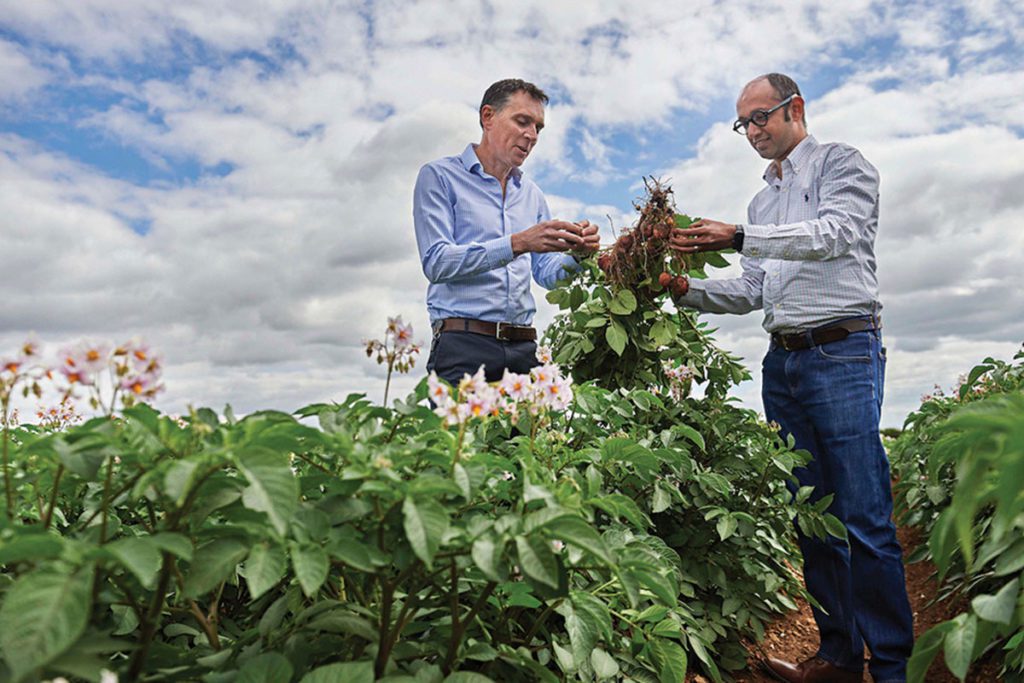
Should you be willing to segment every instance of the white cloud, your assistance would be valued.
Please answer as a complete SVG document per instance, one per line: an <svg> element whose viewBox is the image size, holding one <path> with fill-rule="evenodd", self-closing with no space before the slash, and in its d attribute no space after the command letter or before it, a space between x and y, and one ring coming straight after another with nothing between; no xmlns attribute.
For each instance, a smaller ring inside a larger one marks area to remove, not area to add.
<svg viewBox="0 0 1024 683"><path fill-rule="evenodd" d="M519 75L538 82L553 95L544 134L525 170L544 185L559 185L548 199L555 216L596 221L607 244L612 228L630 224L636 186L622 191L623 183L651 173L671 179L680 211L741 221L765 165L728 126L736 91L751 77L767 69L791 70L808 90L812 132L856 144L882 170L883 214L878 250L890 348L889 424L945 373L970 367L981 351L1006 354L1022 336L1023 287L1015 257L1023 248L1022 221L1024 74L1019 65L1022 19L1013 1L989 0L960 5L785 2L667 4L542 2L354 3L284 1L155 3L84 0L75 3L29 2L6 7L0 25L20 42L0 41L0 85L6 113L51 122L82 147L122 146L172 175L182 162L231 170L182 182L130 183L106 168L73 161L61 142L0 135L0 210L6 218L1 345L12 347L28 329L57 343L78 335L119 339L141 333L168 355L168 392L160 404L181 411L188 402L286 408L384 385L382 370L365 359L359 340L380 334L387 315L402 314L428 342L424 291L411 225L411 187L419 165L480 139L475 112L483 89L496 78ZM765 341L756 316L717 318L722 346L739 351L756 374ZM651 167L669 154L660 147L695 150L692 157ZM538 324L547 324L555 312L537 288ZM759 405L757 380L737 390L748 405ZM150 225L145 237L130 229L135 220ZM399 392L412 388L415 376L398 379ZM76 103L63 111L62 92Z"/></svg>
<svg viewBox="0 0 1024 683"><path fill-rule="evenodd" d="M51 75L48 69L34 64L31 57L19 46L9 41L0 39L0 104L10 104L24 97L33 91L43 86L50 81Z"/></svg>

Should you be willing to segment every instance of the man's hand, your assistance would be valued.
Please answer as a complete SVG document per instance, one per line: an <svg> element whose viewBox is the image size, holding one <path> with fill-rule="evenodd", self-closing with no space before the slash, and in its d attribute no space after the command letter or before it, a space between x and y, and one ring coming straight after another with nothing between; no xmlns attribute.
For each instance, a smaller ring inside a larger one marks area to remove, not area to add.
<svg viewBox="0 0 1024 683"><path fill-rule="evenodd" d="M552 252L561 252L588 249L587 245L594 241L592 237L588 243L589 233L585 235L586 228L578 224L557 220L549 220L535 225L511 236L512 251L515 256L529 252L539 253ZM598 230L593 226L593 236Z"/></svg>
<svg viewBox="0 0 1024 683"><path fill-rule="evenodd" d="M600 246L600 236L598 232L598 227L587 220L583 220L575 224L582 229L580 235L583 239L583 244L574 250L574 255L580 258L584 258L597 251Z"/></svg>
<svg viewBox="0 0 1024 683"><path fill-rule="evenodd" d="M702 218L692 223L688 229L673 229L670 238L670 248L681 253L691 253L721 250L731 248L733 239L736 232L736 225Z"/></svg>

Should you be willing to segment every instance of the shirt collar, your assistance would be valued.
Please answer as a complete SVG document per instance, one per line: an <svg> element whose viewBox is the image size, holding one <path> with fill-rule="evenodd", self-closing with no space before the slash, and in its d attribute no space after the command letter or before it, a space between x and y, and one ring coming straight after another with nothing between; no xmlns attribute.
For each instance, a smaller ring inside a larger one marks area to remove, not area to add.
<svg viewBox="0 0 1024 683"><path fill-rule="evenodd" d="M485 177L485 172L479 159L476 153L476 145L470 142L460 156L461 162L468 172L474 173L481 177ZM514 167L510 172L510 177L515 181L516 185L521 184L522 172L520 168Z"/></svg>
<svg viewBox="0 0 1024 683"><path fill-rule="evenodd" d="M782 163L782 169L784 177L789 174L797 174L804 166L815 149L819 144L813 136L809 134L805 138L798 143ZM769 164L763 175L763 179L770 184L779 181L773 171L773 164Z"/></svg>

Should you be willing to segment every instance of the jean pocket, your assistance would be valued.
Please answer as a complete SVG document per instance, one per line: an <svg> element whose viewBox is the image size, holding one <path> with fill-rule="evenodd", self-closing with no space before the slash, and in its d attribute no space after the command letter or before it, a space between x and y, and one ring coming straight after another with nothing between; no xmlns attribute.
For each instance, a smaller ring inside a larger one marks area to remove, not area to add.
<svg viewBox="0 0 1024 683"><path fill-rule="evenodd" d="M858 332L849 335L846 339L814 347L820 357L830 361L841 362L872 363L871 336L865 332Z"/></svg>

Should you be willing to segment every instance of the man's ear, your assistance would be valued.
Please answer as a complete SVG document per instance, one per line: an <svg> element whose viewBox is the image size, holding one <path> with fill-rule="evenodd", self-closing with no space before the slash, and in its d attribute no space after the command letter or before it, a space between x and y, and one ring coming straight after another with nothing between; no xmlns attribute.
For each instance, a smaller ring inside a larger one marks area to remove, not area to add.
<svg viewBox="0 0 1024 683"><path fill-rule="evenodd" d="M492 105L484 105L480 111L480 124L482 128L486 129L495 116L496 112Z"/></svg>
<svg viewBox="0 0 1024 683"><path fill-rule="evenodd" d="M791 115L794 120L802 122L805 114L803 97L798 95L793 98L793 99L790 105Z"/></svg>

